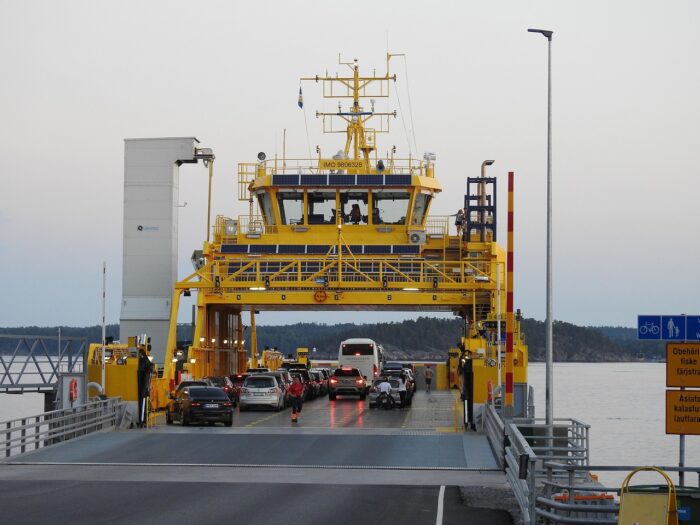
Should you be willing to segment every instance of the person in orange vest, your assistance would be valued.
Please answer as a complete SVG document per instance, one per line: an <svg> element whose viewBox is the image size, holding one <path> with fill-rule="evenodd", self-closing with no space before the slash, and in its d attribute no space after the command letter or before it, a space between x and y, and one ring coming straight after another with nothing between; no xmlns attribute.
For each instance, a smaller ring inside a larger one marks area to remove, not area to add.
<svg viewBox="0 0 700 525"><path fill-rule="evenodd" d="M302 400L304 391L304 387L300 380L299 376L294 376L293 383L289 388L289 392L291 400L292 412L291 420L293 423L297 422L299 415L302 409Z"/></svg>

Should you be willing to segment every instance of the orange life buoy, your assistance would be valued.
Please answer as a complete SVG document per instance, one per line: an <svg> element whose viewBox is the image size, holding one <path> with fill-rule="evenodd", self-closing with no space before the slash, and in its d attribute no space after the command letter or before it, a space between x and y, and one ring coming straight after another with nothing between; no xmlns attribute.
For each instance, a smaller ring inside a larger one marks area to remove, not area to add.
<svg viewBox="0 0 700 525"><path fill-rule="evenodd" d="M323 290L319 290L314 293L314 300L317 302L321 303L326 301L327 299L327 293Z"/></svg>
<svg viewBox="0 0 700 525"><path fill-rule="evenodd" d="M72 402L76 401L78 397L78 384L77 379L73 378L70 382L69 387L69 400Z"/></svg>

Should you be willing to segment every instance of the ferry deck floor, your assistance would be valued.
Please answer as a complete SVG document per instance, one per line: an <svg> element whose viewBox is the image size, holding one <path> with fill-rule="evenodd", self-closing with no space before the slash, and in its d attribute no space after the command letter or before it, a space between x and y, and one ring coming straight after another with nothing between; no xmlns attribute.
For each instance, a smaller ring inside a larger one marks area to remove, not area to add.
<svg viewBox="0 0 700 525"><path fill-rule="evenodd" d="M12 523L45 523L60 515L65 523L200 523L218 519L234 523L309 523L327 519L340 524L367 520L387 525L395 523L421 523L511 524L510 516L504 512L465 506L458 487L508 488L504 474L498 469L484 435L462 431L460 420L455 422L454 392L417 393L411 408L388 410L369 409L368 404L353 398L321 398L305 403L299 423L292 425L289 412L236 411L233 427L165 425L163 420L153 429L102 432L12 458L0 464L0 501L5 519Z"/></svg>

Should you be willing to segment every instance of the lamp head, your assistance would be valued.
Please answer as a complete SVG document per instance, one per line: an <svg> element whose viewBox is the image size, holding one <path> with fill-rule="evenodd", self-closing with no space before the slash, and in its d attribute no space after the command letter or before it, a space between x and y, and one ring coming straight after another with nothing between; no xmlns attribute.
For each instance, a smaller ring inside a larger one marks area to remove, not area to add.
<svg viewBox="0 0 700 525"><path fill-rule="evenodd" d="M553 31L540 29L529 29L526 31L533 33L537 33L541 34L547 38L550 42L552 39Z"/></svg>
<svg viewBox="0 0 700 525"><path fill-rule="evenodd" d="M482 164L482 168L484 166L488 166L492 165L495 161L496 160L484 160Z"/></svg>

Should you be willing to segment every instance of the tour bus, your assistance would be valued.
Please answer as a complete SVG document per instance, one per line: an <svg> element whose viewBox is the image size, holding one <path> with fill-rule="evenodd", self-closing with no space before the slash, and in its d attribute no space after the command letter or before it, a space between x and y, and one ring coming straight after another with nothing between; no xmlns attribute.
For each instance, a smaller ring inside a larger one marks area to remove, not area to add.
<svg viewBox="0 0 700 525"><path fill-rule="evenodd" d="M364 338L353 338L342 341L339 348L338 363L338 367L355 368L359 369L362 375L366 377L369 385L378 376L383 360L382 347L372 340Z"/></svg>

